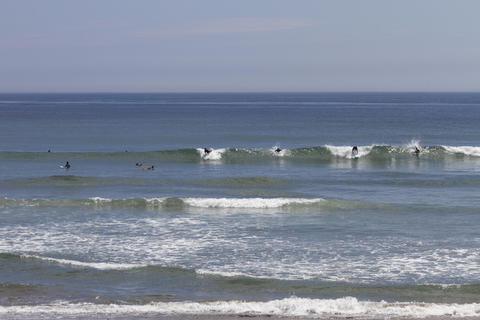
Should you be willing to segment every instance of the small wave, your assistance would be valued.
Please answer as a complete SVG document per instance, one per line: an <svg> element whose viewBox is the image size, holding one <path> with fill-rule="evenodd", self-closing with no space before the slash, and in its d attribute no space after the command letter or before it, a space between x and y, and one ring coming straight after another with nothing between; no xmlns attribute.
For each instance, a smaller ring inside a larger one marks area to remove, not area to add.
<svg viewBox="0 0 480 320"><path fill-rule="evenodd" d="M196 270L187 269L178 267L164 266L156 264L140 263L135 264L129 263L101 262L88 262L69 259L57 258L32 254L2 253L0 253L0 259L7 260L24 260L23 263L27 260L36 261L73 267L73 268L92 269L107 271L112 270L126 271L134 269L141 269L155 273L166 273L164 272L173 273L177 272L184 273L196 273Z"/></svg>
<svg viewBox="0 0 480 320"><path fill-rule="evenodd" d="M136 268L145 267L148 265L144 264L137 264L102 262L83 262L74 260L45 257L34 255L21 255L18 257L25 259L33 259L45 261L54 263L58 264L67 265L78 267L83 267L96 269L103 270L120 270Z"/></svg>
<svg viewBox="0 0 480 320"><path fill-rule="evenodd" d="M169 198L165 197L157 198L136 198L116 199L97 197L90 197L92 198L80 199L22 199L0 198L0 207L16 207L20 206L27 207L93 207L102 209L115 208L130 208L147 209L176 208L180 209L186 206L197 208L245 208L254 209L287 208L291 206L305 206L321 204L327 200L320 198L309 199L311 198L192 198Z"/></svg>
<svg viewBox="0 0 480 320"><path fill-rule="evenodd" d="M411 317L415 318L436 317L475 317L480 315L480 303L458 304L409 302L361 301L353 297L346 297L335 299L316 299L291 297L285 299L265 301L218 301L196 302L155 302L141 305L121 304L72 303L64 301L41 305L0 306L0 315L27 315L31 316L38 315L117 315L121 314L132 315L153 314L176 315L188 315L211 316L216 315L231 316L266 316L289 317L328 317L341 318L360 317L364 319L373 319L381 317Z"/></svg>

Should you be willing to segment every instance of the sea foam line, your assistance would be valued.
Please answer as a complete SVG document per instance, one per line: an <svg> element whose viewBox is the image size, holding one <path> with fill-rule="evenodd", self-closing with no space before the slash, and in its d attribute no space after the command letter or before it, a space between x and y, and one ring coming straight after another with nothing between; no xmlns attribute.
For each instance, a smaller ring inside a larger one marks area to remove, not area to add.
<svg viewBox="0 0 480 320"><path fill-rule="evenodd" d="M149 266L146 264L138 264L116 263L92 262L84 262L73 260L53 258L49 257L45 257L34 255L28 255L24 254L19 257L24 258L36 259L50 262L59 264L66 265L76 266L102 270L121 270L137 268Z"/></svg>
<svg viewBox="0 0 480 320"><path fill-rule="evenodd" d="M141 305L74 303L60 301L50 304L40 305L0 306L0 315L45 314L53 315L57 314L64 315L115 314L154 314L177 315L219 315L278 316L309 317L313 318L328 317L344 318L356 316L369 319L381 317L410 317L421 318L437 316L452 317L472 317L480 315L480 303L460 304L446 304L407 302L384 302L360 301L353 297L347 297L335 299L315 299L291 297L283 299L260 302L252 301L223 301L201 302L158 302Z"/></svg>
<svg viewBox="0 0 480 320"><path fill-rule="evenodd" d="M287 205L302 204L312 204L323 201L325 199L318 198L314 199L298 198L181 198L185 203L193 207L208 208L279 208Z"/></svg>

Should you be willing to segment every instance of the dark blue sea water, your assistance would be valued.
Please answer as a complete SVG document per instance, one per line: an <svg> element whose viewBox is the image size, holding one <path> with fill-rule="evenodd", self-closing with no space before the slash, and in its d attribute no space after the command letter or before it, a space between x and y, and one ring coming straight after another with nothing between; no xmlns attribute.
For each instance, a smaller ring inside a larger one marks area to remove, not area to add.
<svg viewBox="0 0 480 320"><path fill-rule="evenodd" d="M480 93L275 93L203 94L0 94L0 317L11 319L178 318L256 316L260 317L371 318L480 317L480 125ZM358 157L352 156L352 146L358 146ZM68 161L70 169L60 168Z"/></svg>

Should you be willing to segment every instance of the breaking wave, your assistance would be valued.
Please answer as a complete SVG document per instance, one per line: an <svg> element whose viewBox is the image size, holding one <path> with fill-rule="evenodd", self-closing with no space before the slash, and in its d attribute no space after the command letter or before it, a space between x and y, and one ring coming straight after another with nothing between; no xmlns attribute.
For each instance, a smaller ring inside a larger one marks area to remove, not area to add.
<svg viewBox="0 0 480 320"><path fill-rule="evenodd" d="M58 315L129 315L133 316L151 314L167 315L232 316L256 316L260 317L273 316L279 317L342 318L360 317L364 319L372 319L388 317L416 318L435 317L475 317L480 315L480 303L461 304L408 302L364 301L349 296L341 298L333 299L317 299L293 297L283 299L266 301L242 301L234 300L230 301L182 302L155 302L139 305L121 304L72 303L65 301L60 301L50 304L38 305L0 306L0 314L5 316L24 315L32 316L47 315L51 316Z"/></svg>
<svg viewBox="0 0 480 320"><path fill-rule="evenodd" d="M181 198L171 197L149 198L134 198L116 199L97 197L77 199L58 199L42 198L22 199L0 198L0 207L16 207L20 206L31 207L86 207L109 208L149 208L153 209L158 208L181 208L185 207L204 208L248 208L259 209L282 208L293 206L311 206L320 205L328 201L321 198L316 198L312 199L308 198L197 198L191 197Z"/></svg>
<svg viewBox="0 0 480 320"><path fill-rule="evenodd" d="M61 165L66 158L70 161L95 159L112 161L114 160L129 161L133 163L158 161L159 162L196 162L221 161L227 163L236 163L262 161L274 161L279 159L291 161L331 161L337 159L352 159L352 145L325 145L318 146L284 149L271 148L267 149L255 148L206 148L211 151L206 153L205 148L198 148L136 152L22 152L0 151L0 159L21 160L33 160L56 161ZM358 158L369 160L384 160L409 157L415 154L415 146L420 150L419 156L428 159L442 159L464 157L480 157L480 146L449 146L445 145L427 146L421 146L418 141L413 140L408 144L399 146L391 145L368 145L358 146Z"/></svg>

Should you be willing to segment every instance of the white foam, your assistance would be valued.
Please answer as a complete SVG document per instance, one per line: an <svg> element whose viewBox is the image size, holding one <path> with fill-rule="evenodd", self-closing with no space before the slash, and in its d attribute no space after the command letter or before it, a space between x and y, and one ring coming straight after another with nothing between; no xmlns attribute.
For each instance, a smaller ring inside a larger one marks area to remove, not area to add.
<svg viewBox="0 0 480 320"><path fill-rule="evenodd" d="M352 159L352 150L353 146L341 146L325 145L325 146L334 156L341 157L349 159ZM371 145L369 146L358 146L358 157L363 157L369 154L372 149L375 145Z"/></svg>
<svg viewBox="0 0 480 320"><path fill-rule="evenodd" d="M208 153L205 152L204 148L197 148L197 153L198 151L200 155L203 160L219 160L222 158L222 154L227 150L225 148L217 149L209 149L212 150Z"/></svg>
<svg viewBox="0 0 480 320"><path fill-rule="evenodd" d="M290 153L288 149L281 149L278 145L273 146L270 150L274 156L281 157L283 157L290 154ZM279 147L281 150L278 152L276 151Z"/></svg>
<svg viewBox="0 0 480 320"><path fill-rule="evenodd" d="M95 197L90 197L89 200L92 200L94 203L99 204L107 202L111 202L114 200L109 198Z"/></svg>
<svg viewBox="0 0 480 320"><path fill-rule="evenodd" d="M420 144L420 140L414 139L413 139L405 146L410 150L415 151L415 148L421 149Z"/></svg>
<svg viewBox="0 0 480 320"><path fill-rule="evenodd" d="M60 259L48 257L44 257L35 255L22 255L22 257L27 258L32 258L55 263L60 264L98 269L105 270L117 270L128 269L147 266L146 264L135 264L115 263L93 262L83 262L74 260Z"/></svg>
<svg viewBox="0 0 480 320"><path fill-rule="evenodd" d="M386 302L360 301L353 297L347 297L335 299L313 299L292 297L284 299L260 302L252 301L221 301L199 302L158 302L140 305L99 304L85 303L70 303L63 301L42 305L0 306L0 315L6 316L25 315L31 316L38 315L97 315L128 314L132 315L151 314L178 315L219 315L274 316L307 317L311 318L328 317L342 318L351 317L361 317L365 319L372 319L380 317L412 317L416 318L435 317L474 317L480 315L480 303L460 304L444 304L409 302Z"/></svg>
<svg viewBox="0 0 480 320"><path fill-rule="evenodd" d="M471 156L476 156L480 157L480 147L470 146L442 146L447 152L454 153L459 153Z"/></svg>
<svg viewBox="0 0 480 320"><path fill-rule="evenodd" d="M209 208L277 208L294 204L311 204L326 200L319 198L314 199L298 198L183 198L182 200L187 204L194 207Z"/></svg>

